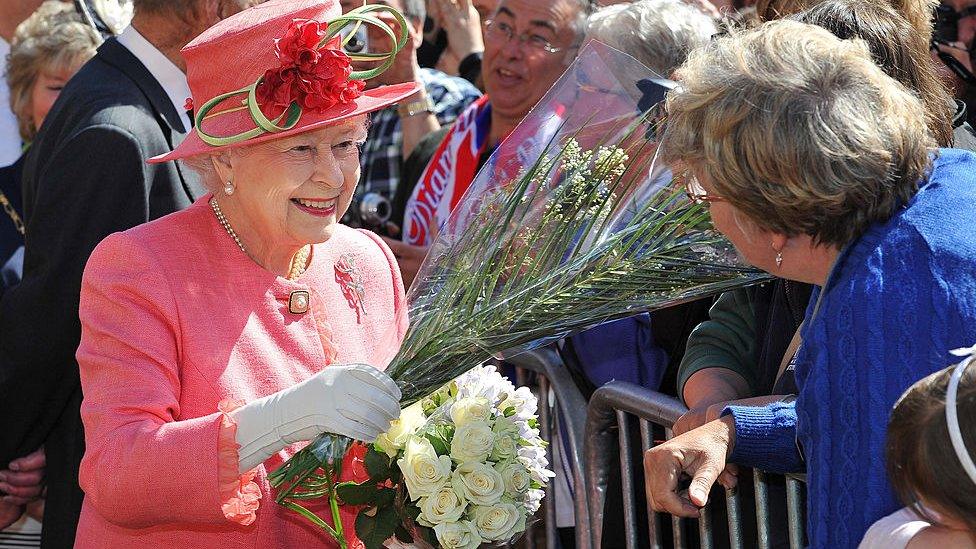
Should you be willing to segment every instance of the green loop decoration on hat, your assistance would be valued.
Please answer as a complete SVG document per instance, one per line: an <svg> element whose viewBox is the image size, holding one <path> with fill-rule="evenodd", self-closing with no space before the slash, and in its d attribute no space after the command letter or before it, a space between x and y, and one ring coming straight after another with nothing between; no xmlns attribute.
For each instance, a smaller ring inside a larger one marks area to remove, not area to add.
<svg viewBox="0 0 976 549"><path fill-rule="evenodd" d="M214 97L201 106L196 115L195 129L200 139L209 145L217 147L235 144L269 133L277 133L294 128L300 120L304 111L297 99L292 100L284 112L271 120L262 110L258 100L258 89L264 83L268 73L249 86ZM350 61L382 61L378 66L370 70L352 71L346 80L361 91L362 81L377 77L392 66L396 56L406 44L409 37L407 21L397 9L383 5L367 5L355 9L332 20L325 28L325 33L316 46L319 51L348 27L354 27L340 43L340 48L345 46L362 24L372 25L390 37L394 45L389 52L382 53L341 53ZM255 125L253 129L232 136L214 136L203 130L204 119L246 109ZM213 112L216 106L229 99L243 95L242 107ZM386 23L376 17L375 12L388 12L396 19L400 30L399 35Z"/></svg>

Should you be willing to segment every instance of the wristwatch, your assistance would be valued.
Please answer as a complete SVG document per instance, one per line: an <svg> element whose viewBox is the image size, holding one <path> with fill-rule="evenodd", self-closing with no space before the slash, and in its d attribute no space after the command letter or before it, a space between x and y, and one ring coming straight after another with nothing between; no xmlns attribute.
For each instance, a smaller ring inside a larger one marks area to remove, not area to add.
<svg viewBox="0 0 976 549"><path fill-rule="evenodd" d="M432 100L424 93L420 98L406 103L398 104L397 111L400 117L411 117L420 114L434 112L434 106Z"/></svg>

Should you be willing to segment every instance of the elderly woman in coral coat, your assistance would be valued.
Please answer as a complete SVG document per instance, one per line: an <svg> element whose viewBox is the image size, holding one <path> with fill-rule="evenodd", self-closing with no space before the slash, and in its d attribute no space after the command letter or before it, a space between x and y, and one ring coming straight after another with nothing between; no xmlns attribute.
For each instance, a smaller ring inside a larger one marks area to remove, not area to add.
<svg viewBox="0 0 976 549"><path fill-rule="evenodd" d="M85 496L76 547L299 547L328 541L298 516L274 504L266 475L296 451L294 444L328 431L371 442L399 413L399 390L382 370L395 353L406 327L404 291L394 257L378 237L337 224L353 195L359 175L358 148L366 137L365 114L409 97L418 90L413 83L366 90L326 26L341 13L337 1L273 0L223 21L184 48L197 128L174 152L151 161L181 160L199 172L213 191L186 210L105 239L93 253L85 271L80 310L83 333L78 353L84 397L82 408L87 448L79 477Z"/></svg>

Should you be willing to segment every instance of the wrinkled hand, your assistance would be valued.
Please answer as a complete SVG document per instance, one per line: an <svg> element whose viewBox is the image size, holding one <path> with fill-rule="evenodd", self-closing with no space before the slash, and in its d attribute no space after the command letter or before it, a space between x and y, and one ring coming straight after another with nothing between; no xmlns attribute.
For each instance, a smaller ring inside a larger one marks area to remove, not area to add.
<svg viewBox="0 0 976 549"><path fill-rule="evenodd" d="M43 447L28 455L11 462L7 470L0 471L0 491L5 495L2 501L7 504L22 506L42 497L44 489L43 485L46 460Z"/></svg>
<svg viewBox="0 0 976 549"><path fill-rule="evenodd" d="M434 0L438 7L441 26L447 34L448 42L447 50L458 63L472 53L485 51L482 30L482 22L477 10L471 0ZM456 63L452 70L453 74L457 72Z"/></svg>
<svg viewBox="0 0 976 549"><path fill-rule="evenodd" d="M727 416L685 433L647 451L644 456L644 465L646 481L646 495L654 510L685 517L700 517L700 507L706 506L710 489L726 465L726 459L734 441L734 426L731 416ZM687 496L679 491L679 482L682 472L692 477Z"/></svg>
<svg viewBox="0 0 976 549"><path fill-rule="evenodd" d="M390 248L397 260L401 273L405 288L410 288L429 249L427 246L416 246L412 245L385 237L381 237Z"/></svg>
<svg viewBox="0 0 976 549"><path fill-rule="evenodd" d="M2 530L17 522L24 513L24 506L12 504L0 501L0 530Z"/></svg>

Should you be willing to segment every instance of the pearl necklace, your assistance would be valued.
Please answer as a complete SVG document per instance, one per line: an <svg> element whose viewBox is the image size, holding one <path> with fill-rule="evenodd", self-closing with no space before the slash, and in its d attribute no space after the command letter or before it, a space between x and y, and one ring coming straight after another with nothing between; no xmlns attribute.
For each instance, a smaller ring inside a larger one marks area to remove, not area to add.
<svg viewBox="0 0 976 549"><path fill-rule="evenodd" d="M288 278L294 280L298 278L306 271L308 261L311 251L311 245L304 245L293 258L289 269ZM216 197L212 197L209 203L219 223L232 238L242 252L247 254L245 247L236 232L231 226L218 204Z"/></svg>

